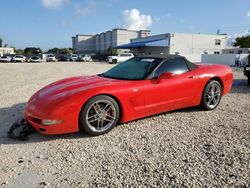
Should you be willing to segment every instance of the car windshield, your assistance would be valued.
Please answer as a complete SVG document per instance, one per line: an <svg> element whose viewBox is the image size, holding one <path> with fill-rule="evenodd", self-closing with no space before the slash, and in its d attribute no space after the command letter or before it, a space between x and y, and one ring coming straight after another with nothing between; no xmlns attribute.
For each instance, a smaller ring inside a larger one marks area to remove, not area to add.
<svg viewBox="0 0 250 188"><path fill-rule="evenodd" d="M141 57L137 58L133 58L118 65L114 67L108 71L98 76L101 76L109 78L125 80L141 80L146 79L149 75L157 66L162 60L163 59L157 58L146 58Z"/></svg>
<svg viewBox="0 0 250 188"><path fill-rule="evenodd" d="M48 57L54 57L54 55L48 55Z"/></svg>
<svg viewBox="0 0 250 188"><path fill-rule="evenodd" d="M31 59L35 59L35 60L40 58L36 56L32 56L34 57L31 57Z"/></svg>

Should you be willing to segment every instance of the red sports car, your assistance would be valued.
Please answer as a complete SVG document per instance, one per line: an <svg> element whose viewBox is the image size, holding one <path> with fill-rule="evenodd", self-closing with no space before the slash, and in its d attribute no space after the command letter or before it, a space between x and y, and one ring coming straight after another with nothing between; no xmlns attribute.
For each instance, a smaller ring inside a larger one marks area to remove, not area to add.
<svg viewBox="0 0 250 188"><path fill-rule="evenodd" d="M167 56L139 56L119 64L108 71L102 74L90 76L83 76L67 78L56 82L49 85L36 92L29 100L25 109L25 119L38 131L45 134L62 134L83 131L91 135L100 135L108 132L117 124L177 109L195 106L200 106L206 110L214 110L219 104L222 96L229 92L232 84L233 76L230 67L222 65L197 65L190 62L182 56L169 55Z"/></svg>

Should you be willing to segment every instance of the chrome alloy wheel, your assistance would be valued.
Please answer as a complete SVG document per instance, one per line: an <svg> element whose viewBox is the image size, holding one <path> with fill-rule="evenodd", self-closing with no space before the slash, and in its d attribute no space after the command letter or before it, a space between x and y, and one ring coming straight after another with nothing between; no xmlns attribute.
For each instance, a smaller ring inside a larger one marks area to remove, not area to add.
<svg viewBox="0 0 250 188"><path fill-rule="evenodd" d="M218 84L214 83L211 83L208 87L206 92L205 95L205 101L208 107L212 109L216 107L220 101L221 95L221 88Z"/></svg>
<svg viewBox="0 0 250 188"><path fill-rule="evenodd" d="M91 104L87 110L86 117L86 121L87 125L92 131L97 132L103 132L110 128L114 123L116 119L117 113L115 106L108 100L97 100L92 105Z"/></svg>

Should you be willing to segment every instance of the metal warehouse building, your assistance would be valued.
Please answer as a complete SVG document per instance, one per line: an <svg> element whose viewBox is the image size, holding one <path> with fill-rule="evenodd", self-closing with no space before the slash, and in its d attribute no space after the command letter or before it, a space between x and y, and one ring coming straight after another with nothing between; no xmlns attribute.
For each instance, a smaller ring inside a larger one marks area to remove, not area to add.
<svg viewBox="0 0 250 188"><path fill-rule="evenodd" d="M100 54L106 53L109 48L116 48L117 46L129 43L131 39L137 38L146 37L150 35L150 31L146 30L134 31L136 30L130 30L117 28L110 31L102 32L102 33L94 35L77 35L73 37L72 38L72 48L78 53L102 53Z"/></svg>

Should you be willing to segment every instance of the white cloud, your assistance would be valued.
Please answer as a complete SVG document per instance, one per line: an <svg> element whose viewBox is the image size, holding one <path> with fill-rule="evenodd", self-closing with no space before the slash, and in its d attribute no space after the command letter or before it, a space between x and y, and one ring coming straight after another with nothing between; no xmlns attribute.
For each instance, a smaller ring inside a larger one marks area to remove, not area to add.
<svg viewBox="0 0 250 188"><path fill-rule="evenodd" d="M155 20L154 18L155 22L160 22L161 20L161 18L155 18Z"/></svg>
<svg viewBox="0 0 250 188"><path fill-rule="evenodd" d="M76 4L75 3L74 8L75 14L76 14L80 16L84 16L88 15L93 12L95 11L97 4L98 3L94 0L89 0L88 2L81 6L82 5Z"/></svg>
<svg viewBox="0 0 250 188"><path fill-rule="evenodd" d="M250 10L247 14L247 16L250 20Z"/></svg>
<svg viewBox="0 0 250 188"><path fill-rule="evenodd" d="M77 15L85 16L91 13L91 9L88 7L83 7L79 5L76 5L74 6L75 12Z"/></svg>
<svg viewBox="0 0 250 188"><path fill-rule="evenodd" d="M62 6L70 0L41 0L42 5L47 8L56 9Z"/></svg>
<svg viewBox="0 0 250 188"><path fill-rule="evenodd" d="M63 19L63 20L60 21L61 26L66 27L68 27L69 26L69 22L68 21Z"/></svg>
<svg viewBox="0 0 250 188"><path fill-rule="evenodd" d="M139 10L137 9L130 9L132 10L127 10L123 11L123 23L122 27L128 29L135 30L148 29L152 24L152 19L150 15L147 15L141 14Z"/></svg>

